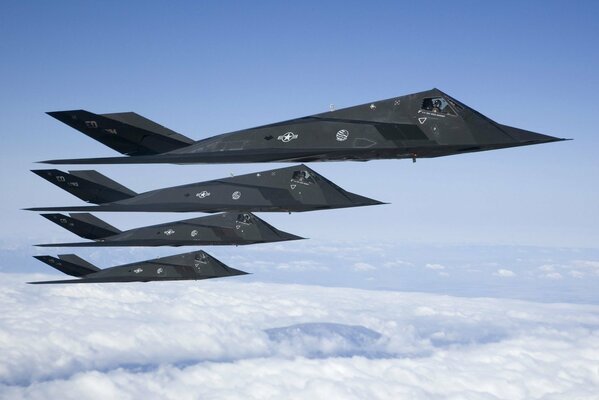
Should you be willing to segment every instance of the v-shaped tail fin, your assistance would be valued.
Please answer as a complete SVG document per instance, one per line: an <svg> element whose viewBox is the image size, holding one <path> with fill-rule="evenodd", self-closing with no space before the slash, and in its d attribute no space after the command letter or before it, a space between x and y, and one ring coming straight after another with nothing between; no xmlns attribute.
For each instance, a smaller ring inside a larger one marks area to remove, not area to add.
<svg viewBox="0 0 599 400"><path fill-rule="evenodd" d="M32 170L34 173L79 198L84 201L97 204L107 203L126 199L138 195L135 192L116 182L94 170L84 171L69 171L69 173L54 169L49 169L45 170Z"/></svg>
<svg viewBox="0 0 599 400"><path fill-rule="evenodd" d="M99 268L73 254L68 254L64 255L59 255L58 258L46 255L33 257L60 271L68 275L78 277L82 277L101 270Z"/></svg>
<svg viewBox="0 0 599 400"><path fill-rule="evenodd" d="M83 238L94 240L100 239L121 233L121 231L100 219L89 213L79 213L67 215L56 213L58 214L40 214L45 218L70 231Z"/></svg>
<svg viewBox="0 0 599 400"><path fill-rule="evenodd" d="M195 141L156 123L133 112L127 112L108 114L96 114L83 110L64 111L48 112L49 115L92 138L117 151L122 154L133 156L160 154L188 146Z"/></svg>

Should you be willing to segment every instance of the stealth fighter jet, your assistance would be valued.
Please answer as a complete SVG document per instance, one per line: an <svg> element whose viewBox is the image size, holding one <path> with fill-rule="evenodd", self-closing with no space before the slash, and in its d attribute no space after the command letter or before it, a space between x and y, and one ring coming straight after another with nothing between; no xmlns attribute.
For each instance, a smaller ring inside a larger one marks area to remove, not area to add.
<svg viewBox="0 0 599 400"><path fill-rule="evenodd" d="M347 192L304 165L289 167L192 184L156 190L138 194L95 171L71 171L67 173L57 170L33 170L34 173L85 201L97 204L97 206L77 206L29 208L36 211L123 211L170 212L215 212L235 210L271 212L296 212L384 204L378 201Z"/></svg>
<svg viewBox="0 0 599 400"><path fill-rule="evenodd" d="M303 238L278 230L251 213L247 212L227 212L197 218L121 231L91 214L86 213L66 215L60 214L41 214L47 219L84 238L94 240L89 242L45 244L37 246L44 247L72 247L157 246L218 245L241 245L303 239Z"/></svg>
<svg viewBox="0 0 599 400"><path fill-rule="evenodd" d="M352 160L366 161L376 159L426 158L544 143L565 140L497 123L437 89L422 92L238 131L207 138L197 142L131 112L112 114L96 114L83 110L49 112L51 116L128 157L118 157L56 160L44 161L53 164L114 164L137 163L174 163L178 164L211 163L298 162Z"/></svg>
<svg viewBox="0 0 599 400"><path fill-rule="evenodd" d="M39 260L64 273L73 276L78 279L28 282L34 284L79 283L130 282L141 282L179 280L197 280L242 275L247 273L227 266L203 251L197 251L188 253L149 260L102 269L95 266L73 254L61 255L57 258L49 256L34 256Z"/></svg>

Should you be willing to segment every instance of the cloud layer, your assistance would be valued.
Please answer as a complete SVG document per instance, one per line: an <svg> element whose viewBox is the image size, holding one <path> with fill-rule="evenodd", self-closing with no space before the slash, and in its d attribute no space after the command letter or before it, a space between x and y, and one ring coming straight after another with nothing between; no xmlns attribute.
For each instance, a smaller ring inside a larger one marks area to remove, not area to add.
<svg viewBox="0 0 599 400"><path fill-rule="evenodd" d="M591 303L599 305L599 296L596 289L599 284L599 249L558 248L490 245L409 245L396 242L359 241L345 242L311 240L238 247L215 246L204 250L232 267L254 273L245 280L278 283L287 283L389 290L429 292L472 297L497 297L546 302ZM11 244L3 243L8 248L0 251L0 272L52 272L51 268L34 259L31 255L72 253L73 249L32 248L29 243L13 248ZM105 267L174 254L171 248L120 248L103 251L92 248L78 248L76 254L101 267ZM73 240L67 231L61 241Z"/></svg>
<svg viewBox="0 0 599 400"><path fill-rule="evenodd" d="M599 307L590 305L544 304L502 299L470 299L419 293L401 293L265 283L246 283L244 277L214 282L114 285L28 286L21 283L34 277L15 274L0 274L0 398L59 398L66 399L147 398L188 399L363 398L374 399L405 398L428 399L432 398L509 399L593 398L599 390Z"/></svg>

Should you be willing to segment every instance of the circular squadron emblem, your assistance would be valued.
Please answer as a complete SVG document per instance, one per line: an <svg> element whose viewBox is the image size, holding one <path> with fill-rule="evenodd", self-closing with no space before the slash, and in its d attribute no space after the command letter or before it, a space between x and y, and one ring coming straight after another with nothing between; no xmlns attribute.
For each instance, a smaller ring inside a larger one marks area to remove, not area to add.
<svg viewBox="0 0 599 400"><path fill-rule="evenodd" d="M339 130L336 134L336 140L341 142L347 140L349 136L349 131L345 129L341 129L343 130Z"/></svg>
<svg viewBox="0 0 599 400"><path fill-rule="evenodd" d="M236 191L232 193L232 198L233 200L237 200L241 197L241 193L240 191Z"/></svg>
<svg viewBox="0 0 599 400"><path fill-rule="evenodd" d="M194 257L194 265L197 269L197 272L201 272L201 264L207 264L208 261L206 255L202 253L198 254Z"/></svg>
<svg viewBox="0 0 599 400"><path fill-rule="evenodd" d="M158 273L156 274L162 274L164 271L163 267L159 267L156 272Z"/></svg>
<svg viewBox="0 0 599 400"><path fill-rule="evenodd" d="M287 143L299 137L298 134L296 134L292 132L286 132L285 134L278 136L277 140L279 140L285 143Z"/></svg>
<svg viewBox="0 0 599 400"><path fill-rule="evenodd" d="M198 230L192 230L190 234L191 236L192 237L196 237L198 234Z"/></svg>
<svg viewBox="0 0 599 400"><path fill-rule="evenodd" d="M198 193L196 193L196 197L200 198L201 199L208 197L211 193L205 190Z"/></svg>

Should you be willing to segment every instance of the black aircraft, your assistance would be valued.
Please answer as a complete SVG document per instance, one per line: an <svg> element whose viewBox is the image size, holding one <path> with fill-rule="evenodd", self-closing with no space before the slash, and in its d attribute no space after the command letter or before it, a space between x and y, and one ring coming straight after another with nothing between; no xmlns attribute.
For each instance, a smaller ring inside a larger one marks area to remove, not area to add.
<svg viewBox="0 0 599 400"><path fill-rule="evenodd" d="M197 218L121 231L91 214L85 213L65 215L61 214L42 214L43 217L84 238L94 240L90 242L45 244L37 246L44 247L83 247L144 246L231 245L241 245L303 239L303 238L278 230L253 214L248 212L227 212Z"/></svg>
<svg viewBox="0 0 599 400"><path fill-rule="evenodd" d="M81 283L131 282L167 281L174 280L197 280L242 275L247 273L229 267L203 251L197 251L188 253L149 260L102 269L95 266L73 254L61 255L57 258L50 256L33 256L37 259L64 273L79 278L64 280L28 282L34 284Z"/></svg>
<svg viewBox="0 0 599 400"><path fill-rule="evenodd" d="M427 158L566 140L497 123L437 89L422 92L243 130L195 141L131 112L111 114L96 114L83 110L48 112L49 115L128 157L89 158L43 161L52 164L114 164L137 163L174 163L179 164L212 163L299 162L353 160L364 161L379 159Z"/></svg>
<svg viewBox="0 0 599 400"><path fill-rule="evenodd" d="M209 181L156 190L138 194L95 171L71 171L67 173L57 170L37 170L31 171L43 178L85 201L97 204L97 206L77 206L29 208L34 211L133 211L156 212L215 212L235 210L270 212L296 212L384 204L378 201L348 192L333 183L304 165L289 167Z"/></svg>

